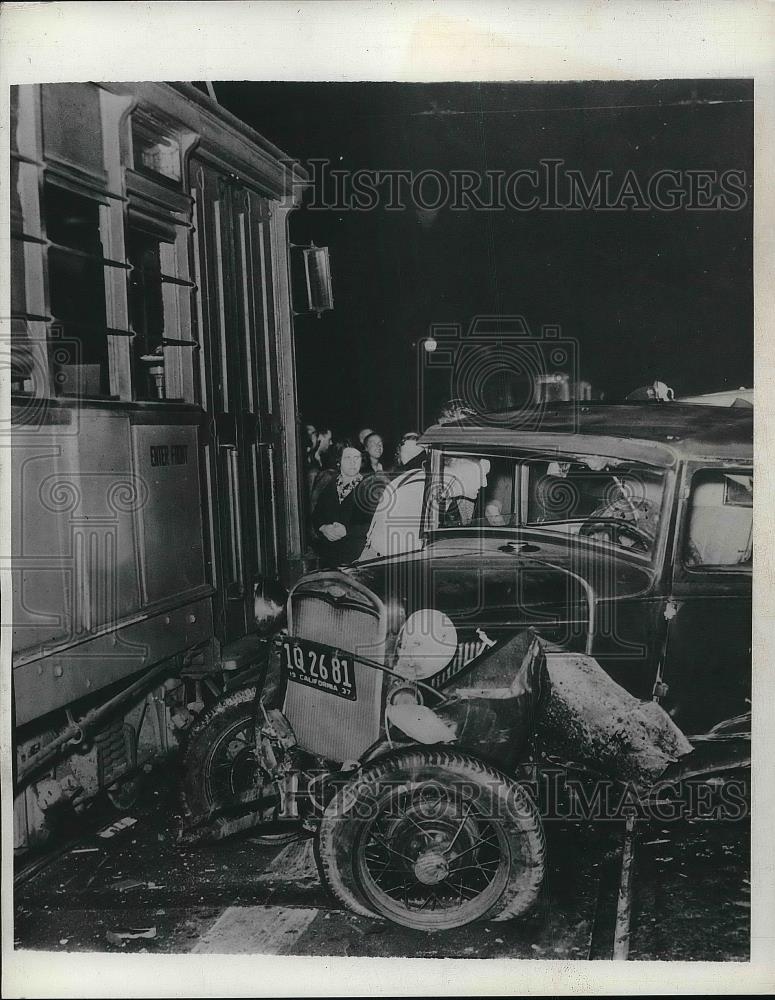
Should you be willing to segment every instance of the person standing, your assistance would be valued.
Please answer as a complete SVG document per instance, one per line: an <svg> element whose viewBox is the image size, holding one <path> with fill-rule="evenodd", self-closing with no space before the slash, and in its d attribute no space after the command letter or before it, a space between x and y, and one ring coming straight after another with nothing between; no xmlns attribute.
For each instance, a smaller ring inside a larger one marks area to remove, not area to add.
<svg viewBox="0 0 775 1000"><path fill-rule="evenodd" d="M364 450L361 469L361 472L366 475L377 473L383 473L385 470L381 460L384 450L384 445L382 437L378 433L372 432L364 439Z"/></svg>
<svg viewBox="0 0 775 1000"><path fill-rule="evenodd" d="M419 444L419 433L411 431L404 435L397 451L396 462L398 473L386 486L377 505L368 531L366 545L359 557L360 561L398 554L419 549L422 544L420 529L425 480L424 462L426 457L426 448Z"/></svg>
<svg viewBox="0 0 775 1000"><path fill-rule="evenodd" d="M315 484L320 478L322 472L333 467L335 463L333 456L332 442L333 436L331 429L327 428L316 433L316 442L308 451L305 458L305 468L307 491L307 496L312 497L315 492Z"/></svg>
<svg viewBox="0 0 775 1000"><path fill-rule="evenodd" d="M310 458L312 454L317 446L318 438L318 433L315 425L308 423L304 425L304 431L301 437L301 442L306 464L309 465Z"/></svg>
<svg viewBox="0 0 775 1000"><path fill-rule="evenodd" d="M345 447L341 455L338 475L330 479L317 497L312 516L312 523L318 536L317 545L320 556L321 568L330 568L355 561L364 546L370 515L363 491L364 478L360 471L361 453L355 448Z"/></svg>
<svg viewBox="0 0 775 1000"><path fill-rule="evenodd" d="M396 455L396 470L402 472L412 468L418 468L422 466L424 462L426 454L426 449L419 441L420 436L418 432L410 431L403 435L399 444Z"/></svg>

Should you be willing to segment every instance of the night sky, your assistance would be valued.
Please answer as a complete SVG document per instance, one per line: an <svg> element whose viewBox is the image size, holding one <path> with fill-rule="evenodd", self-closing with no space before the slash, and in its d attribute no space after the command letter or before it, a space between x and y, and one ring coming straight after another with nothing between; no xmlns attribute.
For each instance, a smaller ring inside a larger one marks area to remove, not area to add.
<svg viewBox="0 0 775 1000"><path fill-rule="evenodd" d="M577 341L580 373L611 400L658 376L681 394L753 384L752 250L753 86L749 81L652 81L627 83L588 82L551 84L215 83L218 100L296 160L329 159L334 169L514 171L539 168L540 159L563 160L562 170L579 170L589 184L598 171L611 170L614 194L631 168L642 187L659 170L691 171L742 171L748 204L736 209L525 211L422 210L411 204L403 211L313 210L306 206L291 216L291 239L330 247L335 309L321 317L297 317L296 336L300 406L305 418L347 434L364 422L383 431L389 440L424 421L418 410L418 346L432 323L468 323L477 314L521 314L536 335L543 324L559 324L563 337Z"/></svg>

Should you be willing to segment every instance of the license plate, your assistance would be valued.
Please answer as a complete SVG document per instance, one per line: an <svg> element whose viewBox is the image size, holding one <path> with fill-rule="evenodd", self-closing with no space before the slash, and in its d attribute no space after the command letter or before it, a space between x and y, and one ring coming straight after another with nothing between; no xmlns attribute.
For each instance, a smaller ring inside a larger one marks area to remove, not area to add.
<svg viewBox="0 0 775 1000"><path fill-rule="evenodd" d="M286 674L290 680L353 701L357 700L355 684L354 663L350 656L334 649L306 643L302 640L286 639L283 643L283 657Z"/></svg>

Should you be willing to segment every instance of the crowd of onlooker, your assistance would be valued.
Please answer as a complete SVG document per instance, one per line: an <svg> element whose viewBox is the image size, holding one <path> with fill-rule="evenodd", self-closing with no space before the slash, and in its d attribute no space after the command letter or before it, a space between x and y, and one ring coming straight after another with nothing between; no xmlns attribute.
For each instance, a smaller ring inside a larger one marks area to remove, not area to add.
<svg viewBox="0 0 775 1000"><path fill-rule="evenodd" d="M367 548L367 537L373 517L386 486L391 480L421 463L424 450L418 443L420 435L415 431L408 432L401 437L391 457L386 456L384 437L371 427L363 427L351 437L335 436L332 427L309 424L304 425L302 440L308 504L308 525L311 543L318 555L321 568L352 562L359 558Z"/></svg>
<svg viewBox="0 0 775 1000"><path fill-rule="evenodd" d="M363 427L351 437L335 436L332 427L305 424L302 436L302 452L305 464L308 536L322 568L413 550L420 545L420 518L425 477L425 449L416 430L407 432L399 439L391 458L387 456L383 435L370 427ZM463 467L448 477L447 518L462 517L465 524L465 504L471 507L481 484L486 482L486 472L479 463L473 471L475 481L468 487ZM459 400L449 400L436 417L440 424L465 419L472 412Z"/></svg>

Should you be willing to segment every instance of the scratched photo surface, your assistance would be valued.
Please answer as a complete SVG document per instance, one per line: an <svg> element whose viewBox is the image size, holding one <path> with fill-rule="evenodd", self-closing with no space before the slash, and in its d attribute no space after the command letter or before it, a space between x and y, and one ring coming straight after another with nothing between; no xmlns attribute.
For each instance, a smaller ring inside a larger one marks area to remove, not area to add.
<svg viewBox="0 0 775 1000"><path fill-rule="evenodd" d="M755 118L760 100L747 73L498 81L311 80L238 80L214 78L10 82L8 132L10 264L2 368L10 403L2 431L8 493L5 599L8 725L6 948L11 960L109 963L183 962L183 970L262 960L272 971L303 968L293 960L442 959L508 976L557 961L566 970L648 968L745 970L761 955L752 939L752 825L758 821L751 780L753 507ZM221 995L209 978L195 990Z"/></svg>

